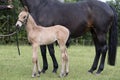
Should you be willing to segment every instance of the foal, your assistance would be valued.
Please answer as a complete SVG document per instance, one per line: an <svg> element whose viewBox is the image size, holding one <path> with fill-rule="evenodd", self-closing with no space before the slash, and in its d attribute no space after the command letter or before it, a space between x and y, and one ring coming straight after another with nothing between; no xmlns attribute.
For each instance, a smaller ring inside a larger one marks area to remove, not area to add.
<svg viewBox="0 0 120 80"><path fill-rule="evenodd" d="M38 76L40 76L41 69L40 68L38 58L38 49L39 45L45 45L50 44L56 41L58 42L61 52L62 61L62 65L61 70L60 77L63 77L67 75L69 71L69 67L68 56L66 48L66 43L68 39L69 35L70 34L68 29L63 26L59 25L48 27L38 26L35 22L30 14L26 11L23 11L19 14L18 19L18 20L16 24L17 27L21 27L24 23L26 25L26 29L28 38L28 40L32 45L33 52L32 61L34 65L33 68L32 77L35 77L36 75L36 69L38 72Z"/></svg>

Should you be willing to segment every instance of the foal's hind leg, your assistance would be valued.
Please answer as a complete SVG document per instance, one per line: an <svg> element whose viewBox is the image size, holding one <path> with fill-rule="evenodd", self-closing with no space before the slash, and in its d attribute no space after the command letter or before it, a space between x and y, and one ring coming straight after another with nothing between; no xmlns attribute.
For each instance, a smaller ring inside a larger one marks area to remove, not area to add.
<svg viewBox="0 0 120 80"><path fill-rule="evenodd" d="M66 77L68 75L69 71L69 60L68 62L69 59L67 51L67 48L65 51L66 55L66 61L65 59L66 63L65 69L66 67L65 71Z"/></svg>
<svg viewBox="0 0 120 80"><path fill-rule="evenodd" d="M60 77L64 77L64 76L68 75L69 71L69 67L68 56L65 45L64 46L60 45L61 55L62 61L62 65L61 70Z"/></svg>

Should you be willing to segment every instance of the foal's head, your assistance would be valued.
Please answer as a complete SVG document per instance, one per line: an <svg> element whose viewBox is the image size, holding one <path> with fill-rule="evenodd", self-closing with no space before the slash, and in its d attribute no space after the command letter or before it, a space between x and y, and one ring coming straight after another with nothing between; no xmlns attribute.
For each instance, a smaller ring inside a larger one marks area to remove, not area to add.
<svg viewBox="0 0 120 80"><path fill-rule="evenodd" d="M18 19L16 25L16 27L21 27L21 26L26 24L29 16L29 13L27 11L23 11L19 13L21 14L18 15Z"/></svg>

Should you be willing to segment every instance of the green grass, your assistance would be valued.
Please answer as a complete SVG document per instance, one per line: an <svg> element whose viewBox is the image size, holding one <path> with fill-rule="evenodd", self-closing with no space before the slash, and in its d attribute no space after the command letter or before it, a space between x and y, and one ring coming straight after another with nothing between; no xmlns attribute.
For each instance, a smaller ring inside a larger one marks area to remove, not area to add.
<svg viewBox="0 0 120 80"><path fill-rule="evenodd" d="M6 45L8 46L1 45L0 48L0 80L120 80L120 57L119 51L120 53L120 47L118 48L118 52L116 66L114 67L108 65L107 62L107 57L106 59L105 68L103 72L98 76L91 74L90 74L87 72L90 68L93 62L94 56L95 54L94 47L86 46L71 46L68 50L70 66L70 72L68 76L64 78L58 78L59 72L60 74L61 62L60 55L60 51L58 47L55 47L57 62L58 60L59 66L58 72L57 74L53 74L52 72L53 66L52 61L47 51L47 55L49 66L49 67L46 73L41 75L40 77L32 78L31 79L32 67L32 50L31 46L25 46L27 45L21 46L20 45L21 55L22 56L19 56L17 50L16 46L10 45ZM41 69L42 67L42 61L40 51L39 53L39 58Z"/></svg>

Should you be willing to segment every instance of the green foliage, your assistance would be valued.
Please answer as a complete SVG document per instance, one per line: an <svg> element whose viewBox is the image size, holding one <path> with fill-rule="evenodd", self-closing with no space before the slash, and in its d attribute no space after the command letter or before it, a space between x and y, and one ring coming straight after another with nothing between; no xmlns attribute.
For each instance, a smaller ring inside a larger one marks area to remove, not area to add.
<svg viewBox="0 0 120 80"><path fill-rule="evenodd" d="M16 28L15 29L15 24L17 20L18 14L22 8L20 3L19 0L13 0L12 5L13 3L14 7L13 9L6 10L2 10L0 13L0 34L5 34L3 35L8 34L14 32ZM12 36L8 37L4 37L0 38L0 44L2 44L15 43L16 41L15 36ZM21 43L25 43L27 40L26 34L24 29L22 30L21 30L19 35L19 39ZM6 5L8 5L7 3Z"/></svg>

